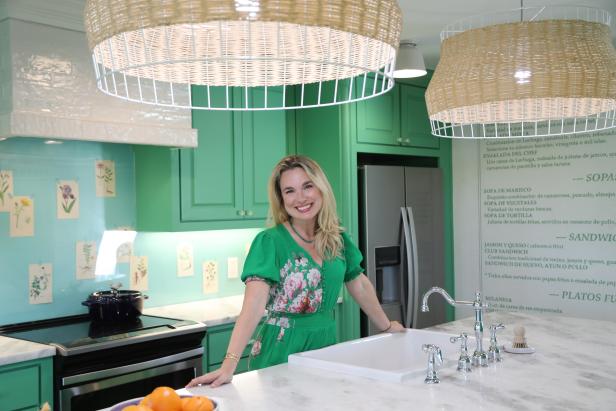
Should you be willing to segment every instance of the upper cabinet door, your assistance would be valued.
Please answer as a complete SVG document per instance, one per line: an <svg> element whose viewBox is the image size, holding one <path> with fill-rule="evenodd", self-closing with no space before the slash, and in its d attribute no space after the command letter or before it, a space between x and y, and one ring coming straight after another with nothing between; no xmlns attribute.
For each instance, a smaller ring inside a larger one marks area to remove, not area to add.
<svg viewBox="0 0 616 411"><path fill-rule="evenodd" d="M405 145L422 148L439 148L440 139L431 134L431 129L425 101L425 89L420 87L401 85L400 90L401 131L401 137Z"/></svg>
<svg viewBox="0 0 616 411"><path fill-rule="evenodd" d="M391 145L397 145L401 144L400 135L400 124L399 91L397 86L394 89L383 95L365 100L357 103L357 140L361 143L367 143ZM358 93L361 93L362 84L358 82L356 89ZM366 83L366 87L372 87L373 83L369 78Z"/></svg>
<svg viewBox="0 0 616 411"><path fill-rule="evenodd" d="M278 161L288 153L286 133L288 110L271 110L265 111L243 112L243 157L244 189L244 202L245 218L252 219L263 219L267 217L269 204L267 184L272 171ZM273 100L275 104L282 104L282 91L269 91L268 92L268 100ZM262 90L257 89L252 91L249 97L263 101L264 97Z"/></svg>
<svg viewBox="0 0 616 411"><path fill-rule="evenodd" d="M180 153L180 218L181 222L198 221L230 220L242 215L243 205L243 164L242 160L241 117L235 115L230 111L193 110L193 128L198 129L198 147L194 149L182 149ZM226 98L225 89L212 92L211 98L221 100Z"/></svg>

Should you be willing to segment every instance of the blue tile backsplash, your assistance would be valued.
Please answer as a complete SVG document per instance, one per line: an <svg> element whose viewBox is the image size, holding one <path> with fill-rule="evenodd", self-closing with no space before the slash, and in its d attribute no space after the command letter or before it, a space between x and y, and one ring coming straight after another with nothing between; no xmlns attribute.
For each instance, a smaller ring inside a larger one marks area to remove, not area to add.
<svg viewBox="0 0 616 411"><path fill-rule="evenodd" d="M77 241L96 241L99 248L104 231L135 226L135 184L133 147L128 145L75 141L68 141L55 145L45 145L43 139L27 138L14 138L0 142L0 170L12 170L15 196L30 196L34 201L34 237L9 237L9 212L0 212L0 324L6 324L85 313L88 309L80 304L91 292L107 288L111 282L120 282L129 289L129 263L119 263L94 279L76 280L75 246ZM239 278L227 279L227 257L238 257L240 274L248 246L260 229L171 233L137 233L133 249L133 254L148 257L149 276L146 307L151 307L242 294L244 287ZM53 267L52 291L54 300L48 304L29 304L28 264L51 263ZM61 180L76 180L79 185L80 215L78 219L58 219L56 215L56 183ZM95 164L96 160L111 160L115 163L116 181L116 197L95 197ZM178 277L176 271L176 246L180 243L189 243L193 246L195 274L188 277ZM217 260L219 269L218 292L204 295L202 289L202 261ZM99 253L99 258L106 258Z"/></svg>

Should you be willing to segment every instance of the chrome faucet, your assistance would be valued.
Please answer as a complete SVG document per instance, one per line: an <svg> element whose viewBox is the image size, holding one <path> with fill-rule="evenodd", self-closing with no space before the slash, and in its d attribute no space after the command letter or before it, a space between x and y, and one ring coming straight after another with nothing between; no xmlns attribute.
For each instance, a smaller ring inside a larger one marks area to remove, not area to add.
<svg viewBox="0 0 616 411"><path fill-rule="evenodd" d="M481 295L479 291L476 292L475 301L456 301L443 289L439 287L433 287L423 295L421 310L423 312L429 312L428 301L429 296L435 292L443 296L449 304L453 306L460 305L465 305L472 306L475 311L475 321L474 328L476 343L476 348L472 357L473 366L488 366L488 361L487 354L483 349L483 311L489 306L481 301Z"/></svg>
<svg viewBox="0 0 616 411"><path fill-rule="evenodd" d="M429 357L427 375L424 381L427 384L438 384L440 381L437 374L437 367L443 364L442 353L440 347L432 344L422 344L422 350L427 353L428 353Z"/></svg>

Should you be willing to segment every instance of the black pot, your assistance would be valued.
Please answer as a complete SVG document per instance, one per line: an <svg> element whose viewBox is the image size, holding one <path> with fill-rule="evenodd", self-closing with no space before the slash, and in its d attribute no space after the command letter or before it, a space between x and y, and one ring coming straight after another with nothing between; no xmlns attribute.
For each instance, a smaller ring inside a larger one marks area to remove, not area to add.
<svg viewBox="0 0 616 411"><path fill-rule="evenodd" d="M88 307L91 320L96 321L108 322L129 321L133 321L139 317L142 313L144 300L149 298L138 291L130 290L112 290L108 291L98 291L93 293L88 296L87 300L82 302L83 305Z"/></svg>

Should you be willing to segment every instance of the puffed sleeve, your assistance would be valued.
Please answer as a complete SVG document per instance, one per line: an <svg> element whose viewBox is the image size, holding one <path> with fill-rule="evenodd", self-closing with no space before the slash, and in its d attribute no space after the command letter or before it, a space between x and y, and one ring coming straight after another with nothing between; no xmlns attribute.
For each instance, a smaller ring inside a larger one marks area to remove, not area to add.
<svg viewBox="0 0 616 411"><path fill-rule="evenodd" d="M280 279L280 270L276 264L276 246L274 240L270 234L263 230L256 236L251 245L249 252L245 261L241 278L243 282L257 278L272 283L277 283Z"/></svg>
<svg viewBox="0 0 616 411"><path fill-rule="evenodd" d="M346 282L350 281L356 278L359 274L363 273L364 269L362 268L361 264L363 257L360 251L347 234L344 231L342 234L344 250L344 257L346 261L346 270L344 280Z"/></svg>

